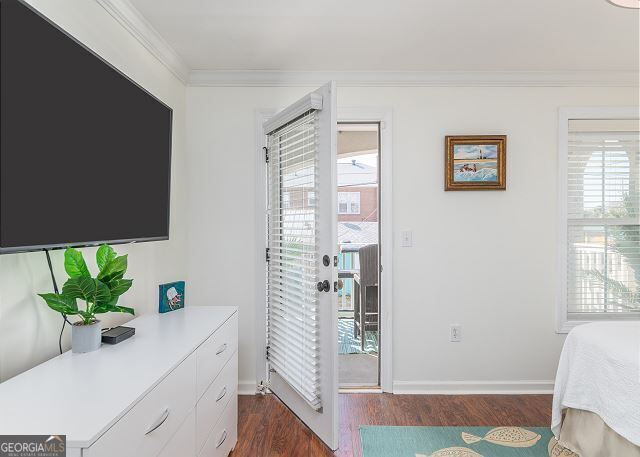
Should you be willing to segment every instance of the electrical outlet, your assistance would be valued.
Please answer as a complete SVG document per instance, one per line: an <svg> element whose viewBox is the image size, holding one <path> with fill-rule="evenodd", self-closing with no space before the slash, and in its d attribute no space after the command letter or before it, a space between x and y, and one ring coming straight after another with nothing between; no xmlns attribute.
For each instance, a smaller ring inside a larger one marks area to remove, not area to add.
<svg viewBox="0 0 640 457"><path fill-rule="evenodd" d="M401 234L401 243L402 247L411 247L412 245L412 231L402 231Z"/></svg>
<svg viewBox="0 0 640 457"><path fill-rule="evenodd" d="M461 325L451 325L450 330L450 342L460 342L461 340Z"/></svg>

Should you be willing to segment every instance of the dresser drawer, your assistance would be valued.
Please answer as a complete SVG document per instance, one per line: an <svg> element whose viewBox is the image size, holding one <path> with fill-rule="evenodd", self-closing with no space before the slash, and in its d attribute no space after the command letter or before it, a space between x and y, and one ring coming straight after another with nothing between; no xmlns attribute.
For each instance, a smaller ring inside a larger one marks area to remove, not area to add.
<svg viewBox="0 0 640 457"><path fill-rule="evenodd" d="M183 423L189 413L195 406L196 385L195 387L196 361L195 354L192 354L167 376L90 447L82 454L91 457L111 457L115 456L124 457L128 456L137 457L156 457L162 449Z"/></svg>
<svg viewBox="0 0 640 457"><path fill-rule="evenodd" d="M170 440L168 444L164 448L158 457L195 457L196 453L195 444L195 411L192 410L178 430Z"/></svg>
<svg viewBox="0 0 640 457"><path fill-rule="evenodd" d="M237 312L231 317L225 323L198 348L196 353L197 357L197 396L198 400L202 396L226 363L237 350L238 332L238 325Z"/></svg>
<svg viewBox="0 0 640 457"><path fill-rule="evenodd" d="M198 457L227 457L230 452L235 446L237 439L237 396L234 395L228 403L222 415L210 434L203 448L198 455Z"/></svg>
<svg viewBox="0 0 640 457"><path fill-rule="evenodd" d="M196 435L197 451L202 448L209 434L221 415L230 398L237 395L238 363L237 350L224 367L221 372L205 392L196 405Z"/></svg>

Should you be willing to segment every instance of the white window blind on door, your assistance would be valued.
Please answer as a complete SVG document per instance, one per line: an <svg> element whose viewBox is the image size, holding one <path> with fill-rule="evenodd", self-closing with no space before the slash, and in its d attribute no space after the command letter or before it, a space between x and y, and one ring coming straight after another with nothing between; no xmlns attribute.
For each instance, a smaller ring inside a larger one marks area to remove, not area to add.
<svg viewBox="0 0 640 457"><path fill-rule="evenodd" d="M317 141L317 111L312 110L268 134L268 204L267 213L269 258L267 276L268 361L270 366L317 411L321 409L318 325L318 292L316 288L319 275L319 256L317 248L317 166L318 162Z"/></svg>
<svg viewBox="0 0 640 457"><path fill-rule="evenodd" d="M588 120L569 120L567 179L567 311L570 319L586 319L606 317L621 317L640 311L640 158L638 120Z"/></svg>

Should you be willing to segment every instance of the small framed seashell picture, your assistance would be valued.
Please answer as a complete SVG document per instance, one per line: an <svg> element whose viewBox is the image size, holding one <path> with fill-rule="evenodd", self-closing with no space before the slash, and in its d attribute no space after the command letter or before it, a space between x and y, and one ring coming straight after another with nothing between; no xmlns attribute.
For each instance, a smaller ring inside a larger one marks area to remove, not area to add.
<svg viewBox="0 0 640 457"><path fill-rule="evenodd" d="M464 190L506 190L506 135L476 135L472 136L445 136L445 191Z"/></svg>

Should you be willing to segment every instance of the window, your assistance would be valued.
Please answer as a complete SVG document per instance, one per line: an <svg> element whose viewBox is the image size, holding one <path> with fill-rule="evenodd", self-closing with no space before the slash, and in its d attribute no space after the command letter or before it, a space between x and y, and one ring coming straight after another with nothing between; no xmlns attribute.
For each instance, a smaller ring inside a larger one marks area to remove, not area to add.
<svg viewBox="0 0 640 457"><path fill-rule="evenodd" d="M283 192L282 195L282 208L288 209L291 208L291 197L289 192Z"/></svg>
<svg viewBox="0 0 640 457"><path fill-rule="evenodd" d="M600 319L625 318L640 318L640 132L638 119L617 118L603 118L602 114L594 113L588 118L589 114L582 109L579 116L561 118L565 145L561 144L561 190L564 218L561 249L563 288L559 313L559 331L567 331L573 324Z"/></svg>
<svg viewBox="0 0 640 457"><path fill-rule="evenodd" d="M360 214L360 192L338 192L338 214L351 214L356 215Z"/></svg>
<svg viewBox="0 0 640 457"><path fill-rule="evenodd" d="M311 207L315 207L316 205L316 199L315 192L313 191L308 191L307 196L307 206Z"/></svg>

